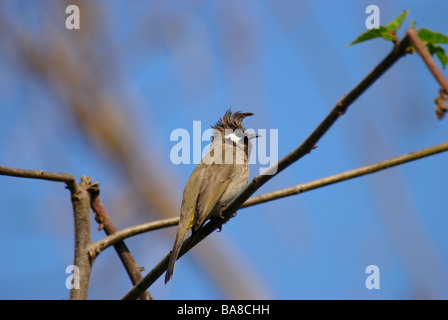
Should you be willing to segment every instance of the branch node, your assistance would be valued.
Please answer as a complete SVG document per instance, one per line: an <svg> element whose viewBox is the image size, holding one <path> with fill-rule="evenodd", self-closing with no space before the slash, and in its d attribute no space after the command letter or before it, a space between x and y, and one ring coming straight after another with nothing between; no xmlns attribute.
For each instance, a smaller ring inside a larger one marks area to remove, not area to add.
<svg viewBox="0 0 448 320"><path fill-rule="evenodd" d="M343 101L347 95L348 94L344 94L343 98L337 103L336 107L336 111L340 117L342 115L346 112L346 106L344 102Z"/></svg>
<svg viewBox="0 0 448 320"><path fill-rule="evenodd" d="M443 118L448 110L447 103L448 99L448 95L442 87L439 92L439 96L435 99L436 106L435 110L436 116L440 121Z"/></svg>

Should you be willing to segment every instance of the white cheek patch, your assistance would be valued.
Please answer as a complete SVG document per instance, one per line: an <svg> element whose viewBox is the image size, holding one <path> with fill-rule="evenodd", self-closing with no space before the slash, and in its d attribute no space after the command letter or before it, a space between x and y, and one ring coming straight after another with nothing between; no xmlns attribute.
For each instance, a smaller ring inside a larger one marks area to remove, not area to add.
<svg viewBox="0 0 448 320"><path fill-rule="evenodd" d="M241 140L240 136L239 138L235 133L231 133L229 134L228 134L224 137L227 139L229 139L236 143L239 143Z"/></svg>

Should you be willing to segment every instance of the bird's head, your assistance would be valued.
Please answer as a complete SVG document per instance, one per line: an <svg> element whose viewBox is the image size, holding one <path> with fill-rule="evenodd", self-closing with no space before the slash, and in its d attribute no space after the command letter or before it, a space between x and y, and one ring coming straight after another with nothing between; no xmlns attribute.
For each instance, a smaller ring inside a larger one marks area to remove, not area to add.
<svg viewBox="0 0 448 320"><path fill-rule="evenodd" d="M245 145L246 147L250 147L250 140L259 136L258 134L252 134L248 133L242 124L243 118L254 115L251 113L245 113L238 111L233 113L229 108L225 113L223 117L219 119L217 123L212 127L215 131L214 138L219 136L227 143L234 143L238 146L239 145Z"/></svg>

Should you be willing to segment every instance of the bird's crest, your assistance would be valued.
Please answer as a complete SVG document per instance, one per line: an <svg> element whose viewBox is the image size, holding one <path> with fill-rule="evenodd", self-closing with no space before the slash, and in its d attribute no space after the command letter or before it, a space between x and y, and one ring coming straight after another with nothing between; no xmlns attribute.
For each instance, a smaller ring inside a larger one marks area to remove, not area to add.
<svg viewBox="0 0 448 320"><path fill-rule="evenodd" d="M241 129L243 132L246 131L243 125L242 126L242 121L245 117L254 115L252 114L254 113L243 113L239 111L232 113L231 109L228 109L225 113L223 117L219 119L217 123L213 126L211 127L214 129L223 132L227 129L238 130L236 129Z"/></svg>

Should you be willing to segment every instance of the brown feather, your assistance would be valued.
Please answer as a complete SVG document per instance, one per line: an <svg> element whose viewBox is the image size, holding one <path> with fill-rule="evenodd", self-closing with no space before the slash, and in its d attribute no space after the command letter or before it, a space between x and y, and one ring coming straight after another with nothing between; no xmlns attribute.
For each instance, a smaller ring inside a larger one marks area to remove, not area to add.
<svg viewBox="0 0 448 320"><path fill-rule="evenodd" d="M245 117L254 115L252 114L254 113L242 113L241 111L237 111L232 114L231 109L228 109L222 118L221 117L218 121L212 128L221 132L224 132L225 129L234 129L232 130L240 129L244 131L246 131L243 125L242 126L242 121Z"/></svg>

